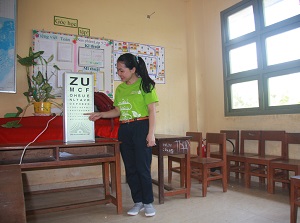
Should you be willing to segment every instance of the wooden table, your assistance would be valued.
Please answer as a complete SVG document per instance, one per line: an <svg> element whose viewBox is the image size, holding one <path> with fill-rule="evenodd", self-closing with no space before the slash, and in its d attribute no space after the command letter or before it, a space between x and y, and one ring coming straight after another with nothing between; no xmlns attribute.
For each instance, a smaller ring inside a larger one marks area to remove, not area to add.
<svg viewBox="0 0 300 223"><path fill-rule="evenodd" d="M116 204L118 214L122 213L121 175L120 164L120 152L119 148L120 142L114 139L102 138L97 138L95 142L71 143L64 143L60 140L56 141L48 141L31 144L27 149L21 165L21 170L26 171L41 169L47 169L71 167L82 166L97 165L102 164L103 180L104 194L104 198L86 202L46 208L26 211L26 215L66 210L73 208L78 208L91 205L111 203ZM0 165L19 164L21 155L23 150L26 145L22 144L0 144ZM113 165L111 178L114 179L115 197L110 190L109 167L111 163Z"/></svg>
<svg viewBox="0 0 300 223"><path fill-rule="evenodd" d="M152 182L158 186L159 194L159 203L162 204L164 203L164 196L172 196L180 194L185 194L185 198L190 198L190 189L191 185L190 170L190 165L186 165L187 166L186 171L186 179L185 183L184 188L174 188L164 184L164 166L163 157L165 156L179 154L185 154L186 162L188 164L190 163L190 138L192 137L186 136L167 135L161 134L156 134L156 145L152 150L152 154L157 155L158 157L158 180L153 179Z"/></svg>

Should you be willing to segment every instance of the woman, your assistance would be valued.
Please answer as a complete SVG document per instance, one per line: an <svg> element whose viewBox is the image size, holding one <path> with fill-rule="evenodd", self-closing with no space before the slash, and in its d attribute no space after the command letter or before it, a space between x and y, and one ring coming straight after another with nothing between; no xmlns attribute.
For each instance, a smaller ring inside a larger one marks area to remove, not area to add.
<svg viewBox="0 0 300 223"><path fill-rule="evenodd" d="M155 88L155 82L149 77L145 62L142 58L129 53L120 56L117 61L117 71L122 83L117 88L115 94L114 109L106 112L99 112L89 113L89 119L94 121L100 118L111 118L120 116L120 125L118 134L118 138L121 142L120 149L125 168L127 181L130 188L134 206L128 211L128 215L137 215L141 210L145 209L145 216L155 216L155 210L152 204L154 200L153 193L151 173L152 151L151 147L155 145L155 138L154 134L155 128L155 123L156 103L158 99Z"/></svg>

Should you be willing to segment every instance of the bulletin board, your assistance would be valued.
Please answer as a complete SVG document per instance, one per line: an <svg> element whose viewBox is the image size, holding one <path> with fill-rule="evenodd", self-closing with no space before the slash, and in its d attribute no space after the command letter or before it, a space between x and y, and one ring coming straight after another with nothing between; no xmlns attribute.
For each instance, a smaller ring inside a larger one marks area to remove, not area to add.
<svg viewBox="0 0 300 223"><path fill-rule="evenodd" d="M15 46L16 34L16 0L0 0L0 68L1 66L0 73L0 92L9 93L15 93L16 91L16 56L15 58L16 52Z"/></svg>
<svg viewBox="0 0 300 223"><path fill-rule="evenodd" d="M49 81L53 87L53 92L51 93L57 97L62 97L63 93L63 75L67 72L75 72L90 73L94 74L94 91L100 91L104 92L112 99L114 90L113 85L114 78L112 72L112 41L106 40L100 38L88 37L44 31L33 30L33 51L44 51L43 57L47 60L52 55L54 55L54 59L48 67L48 74L53 68L53 64L57 65L60 69L56 74L52 75ZM43 67L38 65L34 69L34 73Z"/></svg>
<svg viewBox="0 0 300 223"><path fill-rule="evenodd" d="M149 76L157 83L160 84L165 84L165 62L164 58L165 56L164 47L157 46L137 43L131 42L118 41L114 41L113 46L113 59L114 67L113 65L114 80L120 80L119 75L118 77L116 66L117 60L119 56L125 53L131 53L137 56L140 56L145 61Z"/></svg>

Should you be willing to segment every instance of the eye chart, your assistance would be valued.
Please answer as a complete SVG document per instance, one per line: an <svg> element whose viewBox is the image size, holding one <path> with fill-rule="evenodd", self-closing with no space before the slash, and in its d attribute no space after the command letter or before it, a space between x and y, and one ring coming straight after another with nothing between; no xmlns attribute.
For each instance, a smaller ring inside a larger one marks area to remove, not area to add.
<svg viewBox="0 0 300 223"><path fill-rule="evenodd" d="M85 113L89 113L94 111L94 75L89 73L70 73L66 72L64 76L64 142L68 142L89 141L95 141L94 122L90 121Z"/></svg>

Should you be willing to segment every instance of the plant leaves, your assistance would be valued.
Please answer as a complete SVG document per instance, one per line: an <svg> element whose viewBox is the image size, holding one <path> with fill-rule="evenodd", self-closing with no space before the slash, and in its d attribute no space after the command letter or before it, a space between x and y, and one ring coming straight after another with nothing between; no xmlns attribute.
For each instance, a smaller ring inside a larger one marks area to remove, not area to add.
<svg viewBox="0 0 300 223"><path fill-rule="evenodd" d="M4 116L4 118L19 117L19 116L23 111L24 110L20 107L16 107L17 109L17 113L6 113Z"/></svg>
<svg viewBox="0 0 300 223"><path fill-rule="evenodd" d="M14 120L16 121L11 121L1 125L2 127L7 128L17 128L22 126L23 125L19 124L19 120Z"/></svg>
<svg viewBox="0 0 300 223"><path fill-rule="evenodd" d="M18 111L17 116L18 118L19 116L23 111L24 110L20 107L16 107Z"/></svg>
<svg viewBox="0 0 300 223"><path fill-rule="evenodd" d="M53 65L53 66L56 70L60 70L60 69L57 65Z"/></svg>
<svg viewBox="0 0 300 223"><path fill-rule="evenodd" d="M55 97L56 96L50 94L52 90L52 86L48 83L47 68L48 63L52 62L54 58L54 55L52 55L46 60L42 55L45 51L41 51L33 52L33 50L31 46L27 57L22 57L18 55L17 56L18 62L22 65L26 67L27 79L28 84L28 88L27 92L22 93L27 97L27 102L29 103L34 100L34 101L38 102L43 101L48 101L48 99L54 99ZM38 71L37 75L30 75L29 68L36 65L39 64L42 68L43 71L44 67L45 65L46 67L44 75L42 71ZM58 66L53 64L53 68L55 68L55 70L60 70ZM53 71L52 70L52 74L55 75Z"/></svg>
<svg viewBox="0 0 300 223"><path fill-rule="evenodd" d="M37 51L39 52L34 52L33 55L34 59L35 59L41 56L44 52L45 51Z"/></svg>
<svg viewBox="0 0 300 223"><path fill-rule="evenodd" d="M39 87L44 81L44 78L42 73L40 72L42 71L38 71L38 72L37 76L32 76L32 78L36 83Z"/></svg>
<svg viewBox="0 0 300 223"><path fill-rule="evenodd" d="M34 52L33 53L32 48L31 46L29 49L29 55L27 57L23 57L23 59L21 56L17 55L18 62L22 65L28 67L38 64L34 61L36 58L42 57L40 56L45 52L43 51Z"/></svg>
<svg viewBox="0 0 300 223"><path fill-rule="evenodd" d="M17 114L19 113L7 113L4 115L4 118L19 117L18 116Z"/></svg>
<svg viewBox="0 0 300 223"><path fill-rule="evenodd" d="M49 83L45 83L41 88L43 90L47 92L45 93L50 93L52 89L52 87Z"/></svg>
<svg viewBox="0 0 300 223"><path fill-rule="evenodd" d="M34 65L34 63L33 58L26 57L24 58L19 57L18 61L21 65L29 67L33 65Z"/></svg>
<svg viewBox="0 0 300 223"><path fill-rule="evenodd" d="M51 62L54 58L54 55L52 54L49 58L48 57L47 64Z"/></svg>

